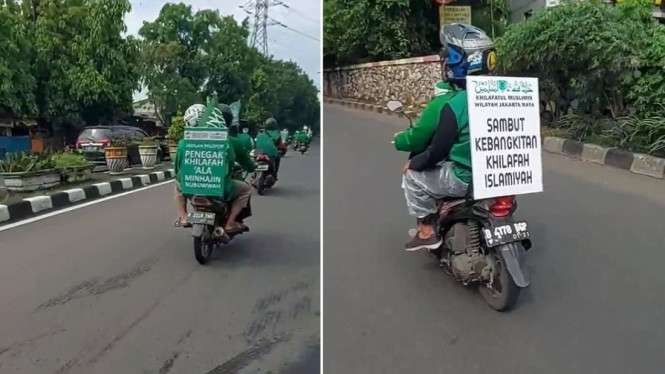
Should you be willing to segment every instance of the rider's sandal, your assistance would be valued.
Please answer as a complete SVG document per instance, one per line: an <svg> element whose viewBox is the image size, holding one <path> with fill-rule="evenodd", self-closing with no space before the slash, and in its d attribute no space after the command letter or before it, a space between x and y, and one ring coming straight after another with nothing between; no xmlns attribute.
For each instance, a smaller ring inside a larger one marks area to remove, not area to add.
<svg viewBox="0 0 665 374"><path fill-rule="evenodd" d="M174 227L177 227L188 228L192 226L190 223L185 220L181 219L183 218L178 218L174 223Z"/></svg>

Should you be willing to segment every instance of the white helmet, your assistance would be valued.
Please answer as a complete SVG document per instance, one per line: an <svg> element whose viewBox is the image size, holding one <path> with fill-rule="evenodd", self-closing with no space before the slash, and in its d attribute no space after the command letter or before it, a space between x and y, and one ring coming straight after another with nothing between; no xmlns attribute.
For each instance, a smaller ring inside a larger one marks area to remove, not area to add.
<svg viewBox="0 0 665 374"><path fill-rule="evenodd" d="M185 122L186 126L195 126L197 121L205 110L206 109L205 105L201 104L194 104L189 107L185 112L183 118Z"/></svg>

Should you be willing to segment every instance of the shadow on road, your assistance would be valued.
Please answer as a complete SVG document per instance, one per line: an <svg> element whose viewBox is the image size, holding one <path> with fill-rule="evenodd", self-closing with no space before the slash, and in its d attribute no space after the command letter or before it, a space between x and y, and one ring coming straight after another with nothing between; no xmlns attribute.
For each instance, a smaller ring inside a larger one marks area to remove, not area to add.
<svg viewBox="0 0 665 374"><path fill-rule="evenodd" d="M293 242L276 233L256 233L250 232L244 237L238 237L228 245L221 246L214 251L209 266L213 268L236 268L248 266L252 267L261 266L295 266L306 266L311 263L313 257L318 257L319 243L314 241L308 242Z"/></svg>

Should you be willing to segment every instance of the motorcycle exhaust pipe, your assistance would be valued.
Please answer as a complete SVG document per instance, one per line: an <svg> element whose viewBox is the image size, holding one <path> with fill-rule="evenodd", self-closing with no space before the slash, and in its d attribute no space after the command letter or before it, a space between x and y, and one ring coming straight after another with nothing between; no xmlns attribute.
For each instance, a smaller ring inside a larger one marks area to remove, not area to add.
<svg viewBox="0 0 665 374"><path fill-rule="evenodd" d="M220 238L224 236L225 234L225 232L223 228L221 227L216 227L213 232L213 236L217 238Z"/></svg>

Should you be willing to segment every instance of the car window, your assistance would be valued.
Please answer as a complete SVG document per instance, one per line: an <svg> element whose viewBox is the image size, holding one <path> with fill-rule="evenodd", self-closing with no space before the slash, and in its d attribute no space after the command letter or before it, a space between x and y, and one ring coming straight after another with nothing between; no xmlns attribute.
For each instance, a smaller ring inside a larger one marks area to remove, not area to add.
<svg viewBox="0 0 665 374"><path fill-rule="evenodd" d="M80 133L79 137L78 137L80 141L101 141L109 138L111 134L111 130L104 128L88 128L90 129L85 129Z"/></svg>

